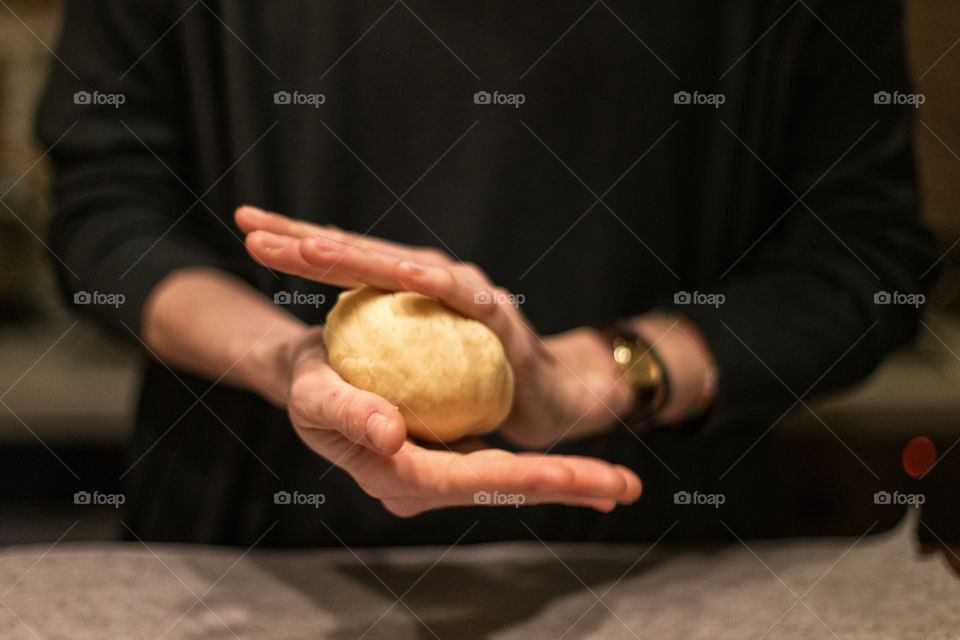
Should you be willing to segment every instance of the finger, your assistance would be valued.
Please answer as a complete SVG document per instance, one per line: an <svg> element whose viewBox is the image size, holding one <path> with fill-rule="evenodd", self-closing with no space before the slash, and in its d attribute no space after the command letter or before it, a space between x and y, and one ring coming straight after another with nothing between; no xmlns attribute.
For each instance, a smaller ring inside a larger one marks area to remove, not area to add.
<svg viewBox="0 0 960 640"><path fill-rule="evenodd" d="M398 408L382 397L349 385L329 365L323 364L308 373L297 376L291 388L289 406L292 418L297 425L305 430L313 429L337 431L350 441L363 445L382 455L391 456L400 449L406 439L406 426Z"/></svg>
<svg viewBox="0 0 960 640"><path fill-rule="evenodd" d="M614 465L614 467L622 476L626 483L626 490L624 496L619 500L623 504L628 504L634 502L642 495L643 487L642 482L638 475L628 468L621 465Z"/></svg>
<svg viewBox="0 0 960 640"><path fill-rule="evenodd" d="M504 291L497 290L496 300L492 299L492 288L483 275L471 269L428 266L400 259L382 252L314 236L299 241L301 256L321 281L334 283L353 280L388 291L410 290L439 300L454 310L483 323L497 335L503 345L508 358L513 362L523 361L525 346L528 342L527 329L522 318L516 308L501 302L508 298Z"/></svg>
<svg viewBox="0 0 960 640"><path fill-rule="evenodd" d="M491 329L501 341L511 361L519 361L521 348L527 341L525 330L521 330L523 321L515 308L505 302L510 298L504 290L493 287L483 275L466 268L456 269L423 265L408 261L402 261L396 264L395 277L400 287L431 297L436 298L455 311L481 322Z"/></svg>
<svg viewBox="0 0 960 640"><path fill-rule="evenodd" d="M398 516L408 517L433 509L462 505L500 504L505 501L493 497L506 493L516 506L553 503L591 508L604 512L612 511L619 501L609 497L597 497L562 491L552 492L534 488L524 492L516 491L516 487L493 487L488 483L492 480L479 474L474 481L486 488L468 487L465 493L443 483L437 484L435 475L447 476L457 460L467 457L459 454L428 451L410 441L406 441L395 455L388 457L382 456L344 437L336 431L312 429L301 429L297 432L309 447L338 466L348 471L366 492L382 501L387 509ZM501 457L519 458L508 452L488 449L483 457L492 464L502 464ZM563 465L558 478L563 485L574 480L576 473ZM547 463L564 462L561 456L548 456ZM423 478L435 477L424 484ZM479 492L485 492L489 501Z"/></svg>
<svg viewBox="0 0 960 640"><path fill-rule="evenodd" d="M255 207L246 205L238 208L235 212L235 221L238 227L245 233L250 233L259 230L267 231L275 234L289 236L295 238L300 238L325 232L325 228L319 225L286 217L280 214L265 211Z"/></svg>
<svg viewBox="0 0 960 640"><path fill-rule="evenodd" d="M567 474L565 469L561 475L566 477L556 485L565 486L565 490L549 491L542 485L521 490L517 487L502 483L495 485L485 484L493 481L483 476L477 476L464 491L451 486L433 487L426 489L388 492L386 496L380 494L384 504L393 514L406 517L434 509L458 506L525 506L541 504L562 504L570 506L585 507L608 513L627 500L603 496L598 497L575 492L567 483L576 483L576 473ZM394 468L382 476L390 476L401 479L393 483L394 488L405 485L401 478L405 475ZM448 458L444 472L449 475L457 465L457 461ZM491 449L486 452L492 456L501 454L512 455L501 451ZM547 462L551 464L562 460L561 456L550 456L557 459ZM393 457L389 462L396 462L399 457ZM558 480L559 476L551 479L551 484ZM582 487L576 491L584 491Z"/></svg>
<svg viewBox="0 0 960 640"><path fill-rule="evenodd" d="M387 291L409 290L438 299L451 308L488 326L500 339L507 351L508 357L517 356L520 347L527 337L516 330L520 320L516 309L500 303L507 295L498 290L497 301L491 298L492 288L482 275L469 269L428 266L400 259L382 252L314 236L300 241L300 251L303 258L312 268L323 275L324 281L353 279Z"/></svg>
<svg viewBox="0 0 960 640"><path fill-rule="evenodd" d="M299 241L300 251L303 260L313 268L336 278L349 278L371 286L390 291L396 291L404 288L396 278L396 268L401 260L397 257L382 251L337 241L321 236L314 236Z"/></svg>
<svg viewBox="0 0 960 640"><path fill-rule="evenodd" d="M471 265L460 265L452 267L434 267L401 260L396 266L396 279L406 288L443 301L446 305L469 317L487 322L491 316L501 316L506 320L512 321L519 317L516 306L510 302L513 298L505 289L493 286L483 272Z"/></svg>
<svg viewBox="0 0 960 640"><path fill-rule="evenodd" d="M536 477L538 464L542 464L546 460L548 464L564 465L573 473L566 487L560 487L564 493L612 499L619 501L632 502L637 496L630 499L628 482L622 470L616 466L598 459L578 456L546 456L534 453L526 453L519 456L533 460L529 475L533 475L533 487L538 491L549 490L551 485L542 486L544 481ZM519 481L526 480L522 475Z"/></svg>
<svg viewBox="0 0 960 640"><path fill-rule="evenodd" d="M542 495L534 494L529 502L524 502L521 506L528 506L543 504L559 504L569 506L582 507L589 508L606 513L613 511L618 505L618 501L611 499L606 499L584 498L562 494L546 495Z"/></svg>
<svg viewBox="0 0 960 640"><path fill-rule="evenodd" d="M349 232L331 225L320 225L290 218L277 213L264 211L246 204L235 211L235 221L239 228L246 233L262 230L275 234L298 238L321 236L334 241L355 245L365 249L379 251L404 259L416 260L425 264L452 264L450 257L440 250L428 247L406 245L366 235Z"/></svg>
<svg viewBox="0 0 960 640"><path fill-rule="evenodd" d="M628 504L637 500L642 493L642 481L633 471L621 465L615 465L599 459L582 456L547 456L543 454L531 453L524 453L520 456L535 458L554 458L559 462L566 465L573 471L574 475L570 483L579 490L580 486L589 486L593 482L603 477L611 483L607 486L616 488L612 493L608 494L622 504ZM535 467L532 467L532 473L535 473Z"/></svg>
<svg viewBox="0 0 960 640"><path fill-rule="evenodd" d="M396 272L394 276L403 287L443 301L449 307L465 315L479 319L483 315L491 310L492 305L484 305L484 300L476 295L492 287L483 275L476 273L470 273L464 268L460 269L428 266L409 261L399 261L395 264Z"/></svg>
<svg viewBox="0 0 960 640"><path fill-rule="evenodd" d="M465 500L482 490L522 494L532 500L539 496L565 495L569 500L589 498L631 502L640 496L635 490L639 483L639 477L634 485L628 482L623 469L597 459L576 457L532 454L513 454L502 450L492 449L466 454L456 454L421 450L419 456L407 456L405 460L415 460L420 475L415 476L427 491ZM433 476L423 473L424 468L433 471ZM399 467L404 460L394 460ZM410 471L398 468L401 473Z"/></svg>
<svg viewBox="0 0 960 640"><path fill-rule="evenodd" d="M278 235L271 232L259 230L249 233L246 238L245 244L249 254L260 264L275 270L305 278L310 280L347 288L354 288L362 285L362 282L343 274L326 269L317 268L305 261L300 252L298 241L283 235Z"/></svg>
<svg viewBox="0 0 960 640"><path fill-rule="evenodd" d="M520 487L527 487L529 491L542 493L555 489L566 495L583 496L585 495L601 499L612 499L622 504L628 504L637 500L642 492L642 483L637 475L625 467L611 464L602 460L581 456L567 456L545 455L533 453L522 453L517 455L530 464L516 481ZM550 465L562 466L571 473L565 482L557 481L556 472L550 471Z"/></svg>

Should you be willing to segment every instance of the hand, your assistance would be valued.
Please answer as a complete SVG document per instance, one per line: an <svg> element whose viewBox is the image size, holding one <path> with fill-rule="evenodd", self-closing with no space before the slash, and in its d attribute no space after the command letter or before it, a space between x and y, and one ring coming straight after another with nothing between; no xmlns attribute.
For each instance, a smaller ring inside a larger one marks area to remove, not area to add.
<svg viewBox="0 0 960 640"><path fill-rule="evenodd" d="M485 449L468 453L424 448L405 438L406 429L398 409L381 397L348 385L329 365L322 337L323 328L307 328L293 343L284 347L281 352L289 354L290 386L287 402L290 419L298 435L311 449L348 472L365 492L381 501L388 510L399 516L411 516L435 508L475 504L475 494L481 492L522 495L524 504L560 503L610 511L617 505L635 501L641 494L641 482L633 472L623 467L588 458L527 453L515 454L495 449Z"/></svg>
<svg viewBox="0 0 960 640"><path fill-rule="evenodd" d="M617 416L629 410L633 393L613 361L609 349L594 331L582 328L541 340L504 289L495 287L476 265L459 263L436 249L407 246L303 222L244 206L235 214L239 227L247 233L247 247L252 256L266 266L320 282L351 288L367 284L390 291L410 290L438 299L454 310L484 323L500 338L515 374L514 408L501 428L501 433L519 445L530 448L546 448L563 439L579 438L605 431L618 424Z"/></svg>

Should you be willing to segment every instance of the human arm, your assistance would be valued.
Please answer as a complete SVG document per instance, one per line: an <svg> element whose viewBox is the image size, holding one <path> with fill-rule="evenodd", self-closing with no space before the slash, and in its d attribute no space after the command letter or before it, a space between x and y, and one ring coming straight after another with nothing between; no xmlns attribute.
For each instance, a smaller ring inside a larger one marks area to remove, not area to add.
<svg viewBox="0 0 960 640"><path fill-rule="evenodd" d="M118 336L141 343L164 365L258 393L275 405L288 407L294 430L315 452L347 470L365 490L402 516L453 504L472 504L476 491L523 492L527 503L552 502L583 505L605 510L639 497L640 483L634 472L596 460L536 455L524 456L493 450L468 453L426 450L405 439L405 428L395 408L384 400L348 386L327 365L319 328L308 328L253 286L255 266L243 253L242 242L196 197L199 187L192 184L190 145L194 143L182 123L177 59L161 36L177 16L155 16L161 4L140 2L98 2L78 0L70 3L59 54L39 116L38 131L55 165L56 211L48 238L67 300L83 290L123 296L123 304L78 306ZM77 103L76 91L97 91L125 97L122 106ZM386 426L366 429L373 409L388 419Z"/></svg>

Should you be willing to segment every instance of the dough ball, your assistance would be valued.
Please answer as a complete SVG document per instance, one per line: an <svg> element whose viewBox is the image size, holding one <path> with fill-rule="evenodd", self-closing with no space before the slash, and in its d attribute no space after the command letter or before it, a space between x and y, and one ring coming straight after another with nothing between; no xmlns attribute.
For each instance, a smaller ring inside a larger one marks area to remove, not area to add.
<svg viewBox="0 0 960 640"><path fill-rule="evenodd" d="M437 300L412 292L387 292L369 286L342 293L328 316L323 336L331 366L350 384L379 395L396 405L405 419L409 434L419 439L434 441L452 441L468 435L479 435L494 430L509 414L513 400L514 376L499 339L489 328L448 308Z"/></svg>

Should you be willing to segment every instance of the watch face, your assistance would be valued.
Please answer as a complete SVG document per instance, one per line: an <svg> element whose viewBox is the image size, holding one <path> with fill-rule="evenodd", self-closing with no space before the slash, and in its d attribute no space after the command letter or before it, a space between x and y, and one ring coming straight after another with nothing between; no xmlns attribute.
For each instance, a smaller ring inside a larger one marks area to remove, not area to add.
<svg viewBox="0 0 960 640"><path fill-rule="evenodd" d="M635 394L634 408L620 421L630 426L646 424L663 406L668 392L666 376L659 359L651 346L640 336L628 327L605 325L600 325L600 331L612 343L614 360L628 381Z"/></svg>
<svg viewBox="0 0 960 640"><path fill-rule="evenodd" d="M662 372L659 365L650 348L635 341L629 341L619 338L614 345L614 359L626 374L633 388L647 388L659 385L662 377Z"/></svg>
<svg viewBox="0 0 960 640"><path fill-rule="evenodd" d="M631 369L631 378L636 386L649 387L659 386L662 372L657 362L648 354L642 354Z"/></svg>
<svg viewBox="0 0 960 640"><path fill-rule="evenodd" d="M625 371L629 369L633 356L631 349L626 344L620 343L614 346L614 359Z"/></svg>

